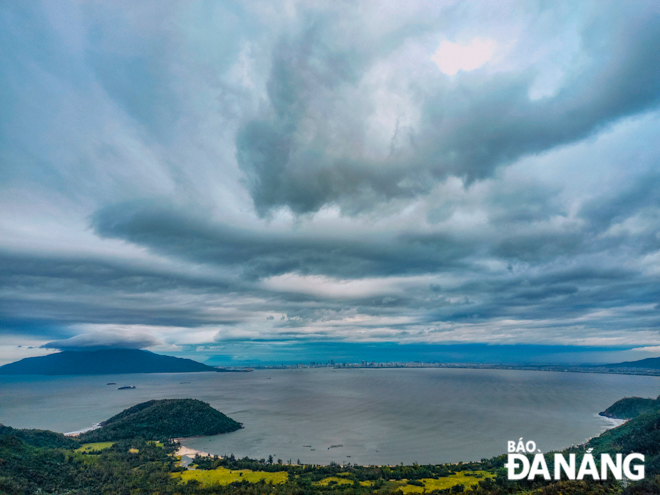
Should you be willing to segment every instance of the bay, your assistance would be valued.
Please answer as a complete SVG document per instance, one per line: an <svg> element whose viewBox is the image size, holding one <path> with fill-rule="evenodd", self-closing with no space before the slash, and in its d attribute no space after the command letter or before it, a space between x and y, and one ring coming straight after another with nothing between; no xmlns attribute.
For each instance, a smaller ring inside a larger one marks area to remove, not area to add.
<svg viewBox="0 0 660 495"><path fill-rule="evenodd" d="M63 432L85 429L137 403L152 399L196 397L244 424L245 428L230 434L186 439L183 445L220 456L232 453L238 457L266 458L271 455L284 461L325 464L332 462L362 464L435 463L477 460L505 453L507 440L534 440L543 452L582 443L617 423L597 415L618 399L627 396L656 397L660 392L660 377L579 373L563 373L509 370L457 369L318 369L258 370L251 373L206 373L39 377L32 376L0 377L0 423L18 428L40 428ZM136 385L134 390L117 390L122 385Z"/></svg>

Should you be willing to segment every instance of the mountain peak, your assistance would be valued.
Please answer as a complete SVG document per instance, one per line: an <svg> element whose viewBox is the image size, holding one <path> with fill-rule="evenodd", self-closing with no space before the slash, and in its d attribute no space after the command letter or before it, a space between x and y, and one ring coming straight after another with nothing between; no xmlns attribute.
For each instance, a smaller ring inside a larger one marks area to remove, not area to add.
<svg viewBox="0 0 660 495"><path fill-rule="evenodd" d="M0 375L87 375L110 374L139 373L166 373L212 371L221 371L216 368L188 359L156 354L149 351L133 349L103 349L101 350L68 350L45 356L27 358L0 367Z"/></svg>

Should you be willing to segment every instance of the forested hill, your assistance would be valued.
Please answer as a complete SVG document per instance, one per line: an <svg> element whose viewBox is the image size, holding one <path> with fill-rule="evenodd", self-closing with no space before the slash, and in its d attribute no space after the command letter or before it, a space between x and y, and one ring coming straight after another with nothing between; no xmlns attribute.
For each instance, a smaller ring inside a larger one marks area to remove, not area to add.
<svg viewBox="0 0 660 495"><path fill-rule="evenodd" d="M0 424L0 437L13 436L34 447L59 448L71 448L75 449L79 446L79 442L72 438L66 436L62 434L47 430L31 429L17 429Z"/></svg>
<svg viewBox="0 0 660 495"><path fill-rule="evenodd" d="M630 419L645 414L656 412L660 409L660 397L656 399L633 397L628 397L618 401L599 414L606 417L618 419Z"/></svg>
<svg viewBox="0 0 660 495"><path fill-rule="evenodd" d="M240 429L242 425L213 408L207 403L194 399L166 399L164 400L153 400L138 404L121 412L102 423L101 428L80 434L79 439L84 442L99 442L138 437L150 440L154 440L203 435L213 435L230 432Z"/></svg>
<svg viewBox="0 0 660 495"><path fill-rule="evenodd" d="M139 373L165 373L215 371L223 371L192 360L156 354L148 351L132 349L108 349L88 351L65 351L45 356L27 358L0 367L0 375L87 375L110 374Z"/></svg>
<svg viewBox="0 0 660 495"><path fill-rule="evenodd" d="M616 452L625 455L635 452L645 454L646 477L651 480L656 476L660 476L660 413L657 407L653 407L649 412L645 412L631 419L625 423L615 428L606 431L597 437L593 438L586 445L594 449L594 454ZM660 493L660 477L652 491L646 491L642 493ZM607 410L613 409L616 403Z"/></svg>

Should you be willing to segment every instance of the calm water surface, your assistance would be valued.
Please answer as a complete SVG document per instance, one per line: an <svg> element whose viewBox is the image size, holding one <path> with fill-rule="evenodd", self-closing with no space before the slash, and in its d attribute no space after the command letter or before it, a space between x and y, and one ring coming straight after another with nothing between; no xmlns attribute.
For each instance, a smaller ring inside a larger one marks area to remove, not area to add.
<svg viewBox="0 0 660 495"><path fill-rule="evenodd" d="M187 439L185 446L220 455L232 453L240 457L267 458L269 454L286 461L310 463L348 462L360 464L433 463L476 460L504 453L507 440L532 439L544 452L580 443L612 426L612 421L599 417L597 413L624 396L656 397L660 392L660 377L497 370L447 369L303 369L299 370L261 370L250 373L204 373L42 377L0 377L0 422L17 428L42 428L67 433L89 427L137 403L151 399L174 398L196 398L204 401L245 425L243 430L224 435ZM116 390L120 385L137 385L135 390ZM117 382L117 386L107 386L106 382Z"/></svg>

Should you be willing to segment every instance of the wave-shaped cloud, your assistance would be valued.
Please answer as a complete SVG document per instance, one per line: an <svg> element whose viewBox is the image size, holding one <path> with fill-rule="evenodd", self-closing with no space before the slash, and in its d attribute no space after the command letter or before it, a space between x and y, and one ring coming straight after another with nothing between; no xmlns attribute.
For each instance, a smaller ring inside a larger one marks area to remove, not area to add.
<svg viewBox="0 0 660 495"><path fill-rule="evenodd" d="M48 342L40 347L47 349L72 350L92 350L112 348L117 349L142 349L158 345L163 345L162 341L147 333L135 332L130 333L122 329L105 329L107 330L81 334L65 339Z"/></svg>

